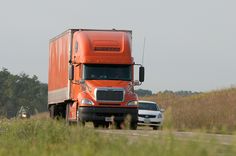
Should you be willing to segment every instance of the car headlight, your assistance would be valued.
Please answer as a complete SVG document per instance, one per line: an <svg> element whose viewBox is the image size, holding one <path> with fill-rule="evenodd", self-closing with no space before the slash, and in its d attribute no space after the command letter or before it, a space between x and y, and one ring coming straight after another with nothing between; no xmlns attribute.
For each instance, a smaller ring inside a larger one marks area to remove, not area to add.
<svg viewBox="0 0 236 156"><path fill-rule="evenodd" d="M137 106L138 105L138 101L131 101L126 104L129 106Z"/></svg>
<svg viewBox="0 0 236 156"><path fill-rule="evenodd" d="M162 114L160 114L162 113L158 114L158 118L162 118Z"/></svg>
<svg viewBox="0 0 236 156"><path fill-rule="evenodd" d="M81 100L81 104L90 105L94 105L94 103L90 100L85 98Z"/></svg>

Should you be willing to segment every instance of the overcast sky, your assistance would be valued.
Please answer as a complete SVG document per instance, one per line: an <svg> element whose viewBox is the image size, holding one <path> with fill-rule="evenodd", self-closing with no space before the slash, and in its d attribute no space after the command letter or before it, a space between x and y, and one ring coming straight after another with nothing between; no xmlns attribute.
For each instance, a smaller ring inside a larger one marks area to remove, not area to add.
<svg viewBox="0 0 236 156"><path fill-rule="evenodd" d="M48 51L49 39L70 28L121 29L129 29L133 30L133 55L137 63L141 63L142 59L143 39L146 38L144 65L146 68L146 79L141 88L148 89L153 91L176 90L206 91L228 87L236 84L236 0L147 0L143 1L131 0L92 0L41 0L37 1L29 0L0 0L0 67L4 67L14 74L18 74L24 72L30 75L37 75L42 82L47 82L48 70Z"/></svg>

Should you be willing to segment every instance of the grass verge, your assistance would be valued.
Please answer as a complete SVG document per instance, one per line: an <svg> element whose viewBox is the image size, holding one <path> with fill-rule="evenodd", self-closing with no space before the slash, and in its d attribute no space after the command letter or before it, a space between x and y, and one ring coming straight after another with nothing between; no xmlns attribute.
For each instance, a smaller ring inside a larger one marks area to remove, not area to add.
<svg viewBox="0 0 236 156"><path fill-rule="evenodd" d="M52 156L56 155L69 156L107 156L133 155L140 156L145 155L178 156L201 156L236 155L236 144L226 145L222 145L213 139L209 142L206 142L204 138L196 136L196 139L191 140L179 139L175 138L170 132L168 135L156 135L152 137L138 137L134 140L132 137L112 134L106 135L89 128L81 128L74 126L67 127L64 123L64 121L55 121L48 119L31 119L27 120L0 120L0 156L23 156L27 155L40 156Z"/></svg>

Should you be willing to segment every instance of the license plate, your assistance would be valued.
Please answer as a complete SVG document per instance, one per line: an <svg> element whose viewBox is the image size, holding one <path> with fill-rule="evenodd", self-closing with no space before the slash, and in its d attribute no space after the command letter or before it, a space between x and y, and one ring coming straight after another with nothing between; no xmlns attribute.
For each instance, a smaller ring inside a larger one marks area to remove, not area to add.
<svg viewBox="0 0 236 156"><path fill-rule="evenodd" d="M150 119L144 119L144 123L150 123Z"/></svg>
<svg viewBox="0 0 236 156"><path fill-rule="evenodd" d="M112 117L105 117L105 121L108 122L112 122Z"/></svg>

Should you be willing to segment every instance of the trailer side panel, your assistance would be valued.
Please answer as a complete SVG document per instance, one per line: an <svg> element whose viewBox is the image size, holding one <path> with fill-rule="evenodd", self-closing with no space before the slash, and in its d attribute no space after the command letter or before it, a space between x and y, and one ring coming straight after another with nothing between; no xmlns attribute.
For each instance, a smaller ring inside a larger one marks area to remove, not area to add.
<svg viewBox="0 0 236 156"><path fill-rule="evenodd" d="M69 30L68 33L64 33L64 34L55 39L50 41L49 52L49 63L48 84L48 104L52 104L61 103L65 101L66 100L70 99L70 84L68 80L68 69L69 65L70 53L71 36Z"/></svg>

